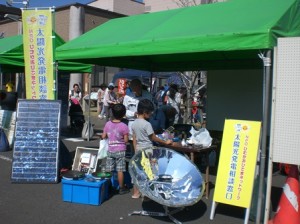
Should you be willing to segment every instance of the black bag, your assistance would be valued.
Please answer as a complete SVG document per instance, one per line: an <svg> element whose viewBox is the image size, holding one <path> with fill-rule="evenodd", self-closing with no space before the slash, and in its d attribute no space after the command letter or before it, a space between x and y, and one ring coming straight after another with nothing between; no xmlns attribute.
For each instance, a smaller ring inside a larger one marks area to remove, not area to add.
<svg viewBox="0 0 300 224"><path fill-rule="evenodd" d="M0 152L8 151L9 149L9 143L6 135L3 129L1 127L0 129Z"/></svg>

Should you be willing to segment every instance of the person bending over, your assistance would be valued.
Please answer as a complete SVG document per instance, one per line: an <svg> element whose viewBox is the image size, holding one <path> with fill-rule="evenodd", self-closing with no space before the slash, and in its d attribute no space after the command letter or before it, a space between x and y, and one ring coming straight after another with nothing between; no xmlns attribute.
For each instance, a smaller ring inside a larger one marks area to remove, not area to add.
<svg viewBox="0 0 300 224"><path fill-rule="evenodd" d="M163 145L167 145L172 144L172 140L169 140L165 141L157 137L155 134L151 124L147 121L153 112L154 110L154 106L152 102L148 99L143 99L139 101L137 108L137 119L133 122L132 126L133 140L133 145L136 153L141 150L145 150L149 151L153 150L153 145L152 141L156 142ZM140 198L141 194L136 186L135 187L134 185L132 198L136 199L136 198Z"/></svg>

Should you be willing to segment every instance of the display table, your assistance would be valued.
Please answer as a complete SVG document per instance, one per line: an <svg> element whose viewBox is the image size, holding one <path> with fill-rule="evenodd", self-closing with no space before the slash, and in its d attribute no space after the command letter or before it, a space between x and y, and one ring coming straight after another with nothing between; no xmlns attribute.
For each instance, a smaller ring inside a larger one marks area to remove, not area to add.
<svg viewBox="0 0 300 224"><path fill-rule="evenodd" d="M205 179L205 195L208 200L209 194L209 153L213 150L217 149L217 147L216 145L212 145L209 147L204 147L200 145L194 145L182 146L181 143L174 142L172 145L166 145L162 147L164 147L172 149L179 152L182 152L188 155L191 161L194 162L195 157L195 153L204 153L205 155L206 164Z"/></svg>

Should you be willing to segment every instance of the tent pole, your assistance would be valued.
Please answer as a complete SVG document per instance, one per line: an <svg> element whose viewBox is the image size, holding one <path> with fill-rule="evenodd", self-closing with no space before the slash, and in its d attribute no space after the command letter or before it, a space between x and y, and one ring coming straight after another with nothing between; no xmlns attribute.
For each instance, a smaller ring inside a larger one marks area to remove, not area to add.
<svg viewBox="0 0 300 224"><path fill-rule="evenodd" d="M150 92L152 95L153 91L152 81L153 77L153 73L151 70L150 77Z"/></svg>
<svg viewBox="0 0 300 224"><path fill-rule="evenodd" d="M88 94L89 98L88 99L88 136L87 140L90 141L90 129L92 128L90 124L90 114L91 110L90 112L91 102L91 73L89 73L88 78L89 85L88 88ZM94 75L95 71L95 66L93 66L92 74L93 73Z"/></svg>
<svg viewBox="0 0 300 224"><path fill-rule="evenodd" d="M58 61L55 61L54 68L55 66L55 70L54 72L55 74L54 79L55 77L54 82L54 88L55 100L59 99L58 98Z"/></svg>
<svg viewBox="0 0 300 224"><path fill-rule="evenodd" d="M266 151L268 127L269 115L269 103L270 99L271 71L271 50L268 50L265 58L262 54L260 56L264 63L264 78L263 95L264 93L263 102L263 113L262 132L261 149L261 153L259 179L259 189L258 194L257 209L256 224L259 224L261 220L261 211L264 192L263 193L264 185L264 177L266 161Z"/></svg>
<svg viewBox="0 0 300 224"><path fill-rule="evenodd" d="M1 68L1 64L0 67L0 90L2 90L3 84L3 77Z"/></svg>

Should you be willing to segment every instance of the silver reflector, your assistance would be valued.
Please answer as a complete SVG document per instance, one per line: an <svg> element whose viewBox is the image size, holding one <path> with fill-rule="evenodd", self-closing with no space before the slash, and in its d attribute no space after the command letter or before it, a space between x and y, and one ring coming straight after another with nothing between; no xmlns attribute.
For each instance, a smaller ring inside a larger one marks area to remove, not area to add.
<svg viewBox="0 0 300 224"><path fill-rule="evenodd" d="M196 166L183 155L173 150L165 148L154 148L140 151L133 156L129 163L129 171L134 183L142 194L146 196L160 204L170 207L181 207L193 205L199 201L203 194L205 186L200 172Z"/></svg>

